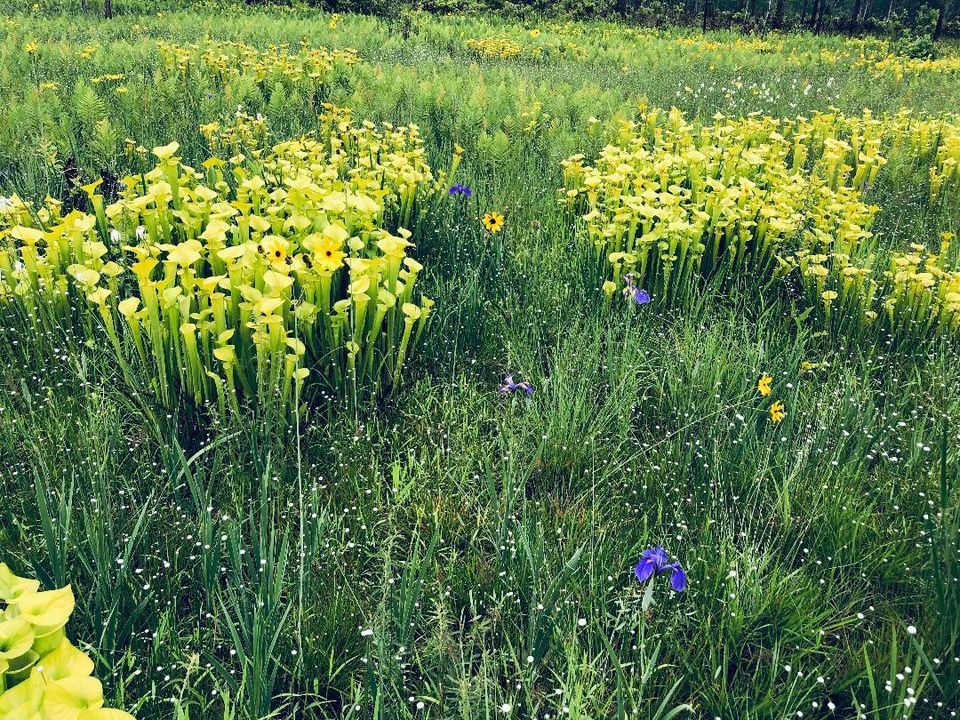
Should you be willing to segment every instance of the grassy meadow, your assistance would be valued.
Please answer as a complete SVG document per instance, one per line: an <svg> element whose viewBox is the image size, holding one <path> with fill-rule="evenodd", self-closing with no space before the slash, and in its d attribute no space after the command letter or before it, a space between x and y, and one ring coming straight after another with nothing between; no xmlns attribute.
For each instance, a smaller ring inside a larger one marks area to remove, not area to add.
<svg viewBox="0 0 960 720"><path fill-rule="evenodd" d="M898 56L879 38L650 30L613 24L403 14L395 19L185 2L174 9L131 0L111 22L79 12L79 3L0 3L0 491L0 716L3 720L151 718L249 720L268 718L618 719L954 718L960 705L960 241L960 53L950 47L935 61Z"/></svg>

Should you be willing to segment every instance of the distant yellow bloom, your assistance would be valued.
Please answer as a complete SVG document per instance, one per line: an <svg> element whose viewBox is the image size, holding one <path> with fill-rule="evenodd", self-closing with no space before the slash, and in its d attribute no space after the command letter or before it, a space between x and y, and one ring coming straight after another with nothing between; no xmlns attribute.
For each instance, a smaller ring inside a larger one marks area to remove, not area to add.
<svg viewBox="0 0 960 720"><path fill-rule="evenodd" d="M484 214L482 218L482 223L487 230L488 231L493 234L500 232L503 228L505 222L504 217L502 214L496 211L492 211Z"/></svg>
<svg viewBox="0 0 960 720"><path fill-rule="evenodd" d="M782 421L786 416L786 414L783 402L778 400L771 405L769 409L770 418L773 423L776 424Z"/></svg>
<svg viewBox="0 0 960 720"><path fill-rule="evenodd" d="M759 380L757 386L758 390L763 397L768 397L771 393L771 385L773 378L767 374L763 374Z"/></svg>
<svg viewBox="0 0 960 720"><path fill-rule="evenodd" d="M534 28L529 31L529 35L533 38L537 38L541 33L540 29L538 28Z"/></svg>

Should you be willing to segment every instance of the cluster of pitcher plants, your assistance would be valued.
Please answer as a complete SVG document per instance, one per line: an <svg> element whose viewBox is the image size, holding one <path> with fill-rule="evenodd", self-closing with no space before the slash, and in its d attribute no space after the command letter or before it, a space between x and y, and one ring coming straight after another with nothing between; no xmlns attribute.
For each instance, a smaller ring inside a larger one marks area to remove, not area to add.
<svg viewBox="0 0 960 720"><path fill-rule="evenodd" d="M929 166L931 203L955 195L959 125L949 120L918 117L905 113L879 118L866 111L860 116L824 113L784 121L768 117L718 118L714 124L701 126L687 121L680 112L651 110L638 122L625 123L617 143L606 146L591 166L581 154L564 161L565 184L559 201L579 215L584 237L595 252L598 270L609 277L604 287L609 299L627 277L671 305L685 302L701 279L721 271L733 277L746 274L752 281L767 284L778 278L794 278L825 321L864 326L882 317L888 327L919 336L960 331L960 273L950 252L949 233L937 241L940 252L933 255L918 245L906 253L894 252L889 271L871 229L880 207L869 203L867 196L890 156Z"/></svg>
<svg viewBox="0 0 960 720"><path fill-rule="evenodd" d="M90 335L106 334L120 368L134 383L147 386L163 406L174 406L182 394L197 403L238 410L243 397L279 401L294 408L309 376L314 390L354 401L362 390L380 391L394 386L429 316L432 301L414 291L422 266L410 254L411 225L425 196L437 188L417 128L352 124L346 112L329 107L319 134L285 141L256 157L209 158L199 170L185 165L177 155L177 142L152 150L158 164L141 175L124 178L119 196L112 203L99 193L99 182L85 186L93 212L64 211L59 202L48 199L39 211L18 198L7 199L0 208L0 299L23 308L30 323L48 327L72 318Z"/></svg>

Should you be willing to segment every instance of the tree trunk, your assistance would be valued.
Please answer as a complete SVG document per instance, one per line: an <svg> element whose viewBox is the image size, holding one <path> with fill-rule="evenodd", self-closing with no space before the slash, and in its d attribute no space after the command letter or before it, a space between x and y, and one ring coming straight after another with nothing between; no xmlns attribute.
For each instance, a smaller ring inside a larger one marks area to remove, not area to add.
<svg viewBox="0 0 960 720"><path fill-rule="evenodd" d="M890 20L892 16L893 12L894 4L894 0L889 0L888 9L886 17L887 20Z"/></svg>
<svg viewBox="0 0 960 720"><path fill-rule="evenodd" d="M104 16L106 19L110 19L113 17L112 0L104 0Z"/></svg>
<svg viewBox="0 0 960 720"><path fill-rule="evenodd" d="M859 23L859 18L862 8L863 0L855 0L854 6L850 18L850 31L855 31Z"/></svg>
<svg viewBox="0 0 960 720"><path fill-rule="evenodd" d="M776 3L774 15L774 26L778 28L783 26L785 7L785 0L776 0Z"/></svg>
<svg viewBox="0 0 960 720"><path fill-rule="evenodd" d="M702 32L705 33L707 29L707 22L709 7L709 0L704 0L703 5L702 28Z"/></svg>
<svg viewBox="0 0 960 720"><path fill-rule="evenodd" d="M937 20L933 36L934 41L935 40L939 39L942 35L945 22L946 9L947 5L947 0L940 0L940 6Z"/></svg>

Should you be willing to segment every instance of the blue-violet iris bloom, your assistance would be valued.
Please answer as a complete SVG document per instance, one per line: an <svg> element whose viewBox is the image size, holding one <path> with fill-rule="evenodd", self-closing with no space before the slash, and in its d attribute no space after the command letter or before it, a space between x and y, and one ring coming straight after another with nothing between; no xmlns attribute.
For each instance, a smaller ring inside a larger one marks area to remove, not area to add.
<svg viewBox="0 0 960 720"><path fill-rule="evenodd" d="M533 386L528 382L524 381L518 383L514 381L512 372L511 374L506 375L502 384L498 386L498 392L505 394L520 391L524 392L527 396L531 396L534 391Z"/></svg>
<svg viewBox="0 0 960 720"><path fill-rule="evenodd" d="M651 302L651 297L647 291L636 287L633 274L629 272L624 278L626 285L623 290L624 297L631 299L638 305L644 305Z"/></svg>
<svg viewBox="0 0 960 720"><path fill-rule="evenodd" d="M668 555L662 546L646 549L641 555L641 559L633 571L640 582L645 582L652 577L669 571L671 573L670 582L674 591L681 592L687 588L687 577L679 562L670 562Z"/></svg>
<svg viewBox="0 0 960 720"><path fill-rule="evenodd" d="M472 194L472 190L467 186L458 183L451 186L448 192L451 197L458 196L470 197Z"/></svg>

